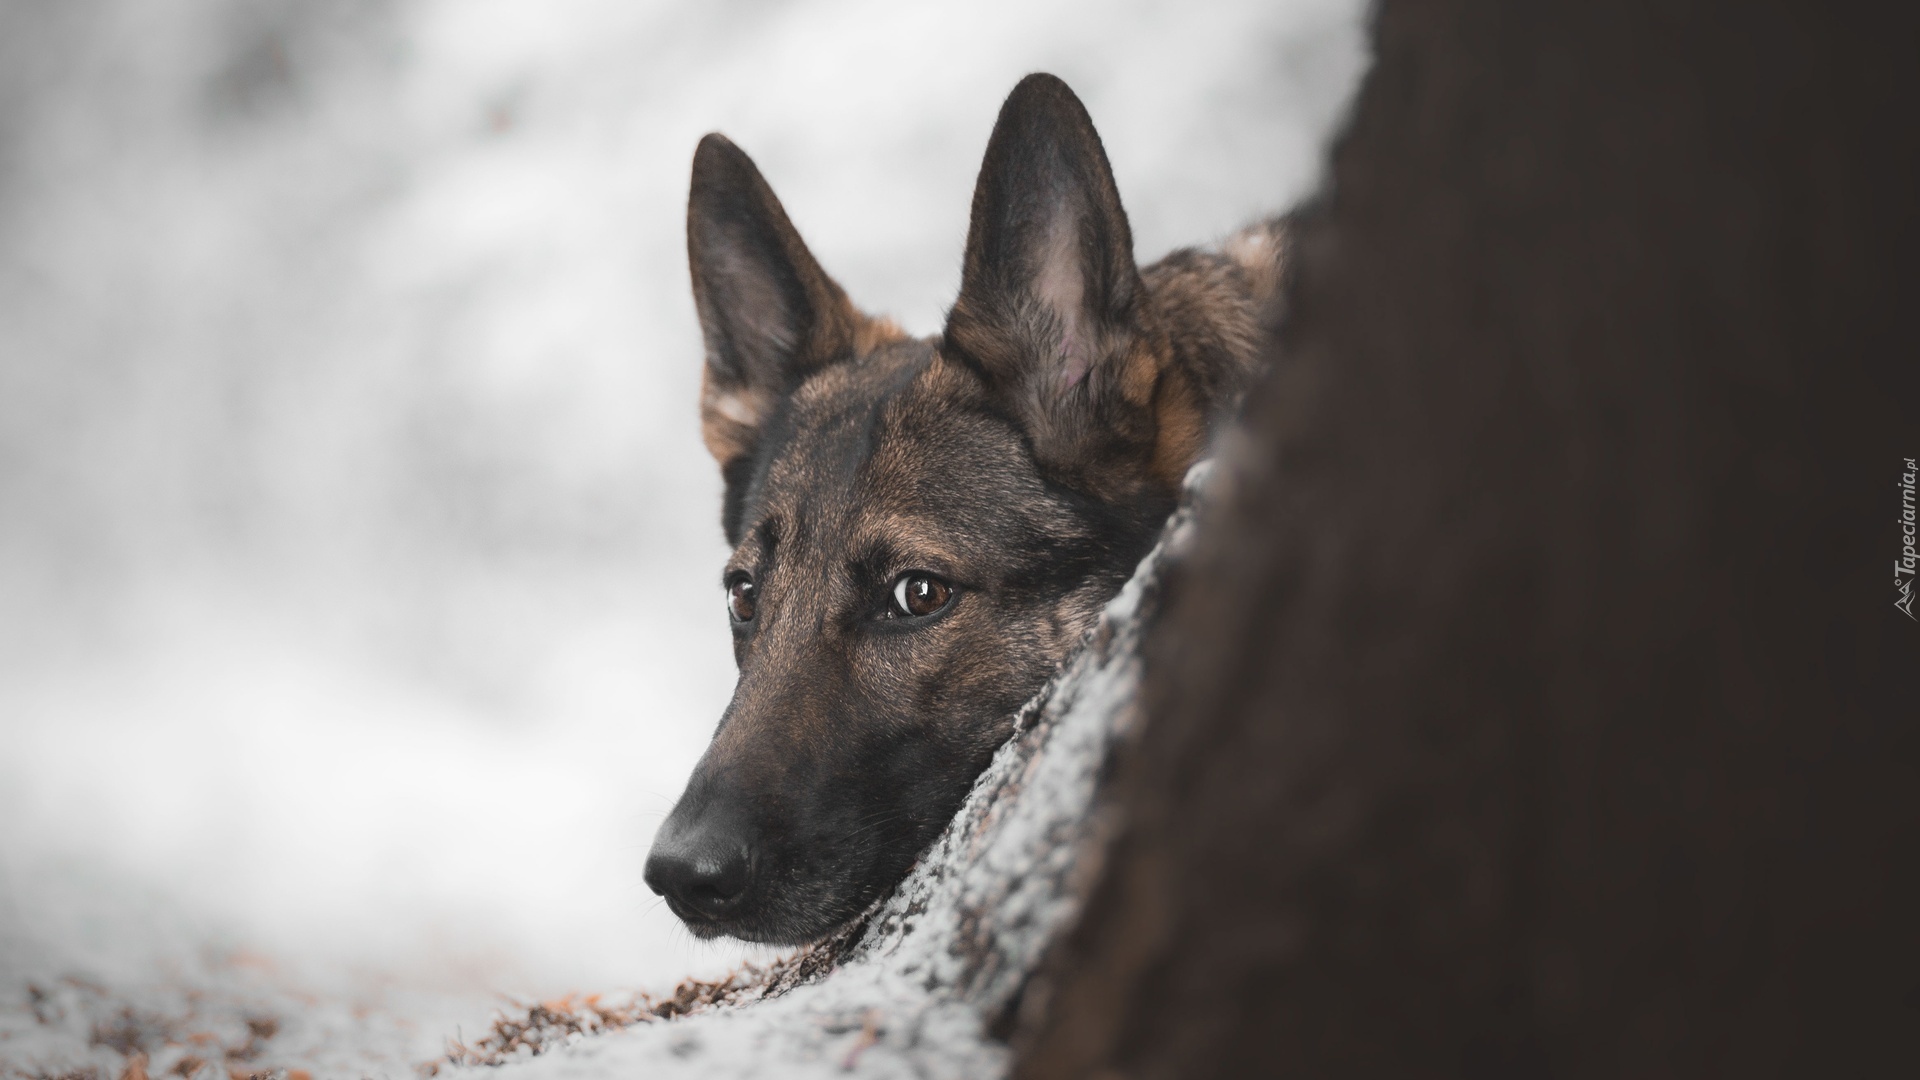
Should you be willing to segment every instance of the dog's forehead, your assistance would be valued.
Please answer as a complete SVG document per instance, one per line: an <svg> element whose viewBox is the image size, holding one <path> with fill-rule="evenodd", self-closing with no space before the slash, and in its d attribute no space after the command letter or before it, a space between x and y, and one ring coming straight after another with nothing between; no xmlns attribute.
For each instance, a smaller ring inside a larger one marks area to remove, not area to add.
<svg viewBox="0 0 1920 1080"><path fill-rule="evenodd" d="M754 517L809 523L835 533L871 518L913 510L960 490L970 495L984 482L1011 496L1028 494L1018 477L1032 468L1017 432L982 409L983 396L977 378L965 369L939 359L930 341L892 344L859 361L834 366L811 377L790 397L784 435L757 486Z"/></svg>

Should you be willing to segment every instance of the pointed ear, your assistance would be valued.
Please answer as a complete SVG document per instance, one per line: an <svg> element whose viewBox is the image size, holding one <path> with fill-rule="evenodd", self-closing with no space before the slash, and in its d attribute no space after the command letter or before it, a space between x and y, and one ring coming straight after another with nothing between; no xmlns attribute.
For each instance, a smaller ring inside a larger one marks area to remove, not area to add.
<svg viewBox="0 0 1920 1080"><path fill-rule="evenodd" d="M1061 464L1096 453L1089 439L1111 451L1115 439L1151 438L1152 371L1133 370L1150 361L1134 349L1143 286L1134 260L1130 230L1102 144L1083 105L1062 80L1036 73L1023 79L1010 94L997 119L975 189L959 299L950 314L942 347L978 369L1024 425L1044 463Z"/></svg>
<svg viewBox="0 0 1920 1080"><path fill-rule="evenodd" d="M687 222L688 249L694 296L704 338L706 355L701 404L703 437L728 476L728 514L737 516L739 471L776 404L811 371L849 356L864 320L807 249L774 194L749 157L717 132L703 137L694 156Z"/></svg>

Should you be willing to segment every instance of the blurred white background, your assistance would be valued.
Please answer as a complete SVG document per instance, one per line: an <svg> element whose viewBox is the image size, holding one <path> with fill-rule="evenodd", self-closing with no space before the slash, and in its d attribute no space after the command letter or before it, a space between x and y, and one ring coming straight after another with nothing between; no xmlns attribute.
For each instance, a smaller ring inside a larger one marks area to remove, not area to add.
<svg viewBox="0 0 1920 1080"><path fill-rule="evenodd" d="M687 973L725 970L745 952L695 943L641 883L645 850L725 706L733 674L720 590L719 480L696 434L699 342L683 262L686 171L698 136L721 129L755 157L822 261L862 305L930 334L955 291L972 181L1000 100L1024 72L1053 70L1080 92L1107 142L1143 262L1293 204L1317 183L1322 152L1366 61L1360 0L967 3L566 0L288 3L263 0L10 0L0 8L0 960L31 967L135 964L166 935L412 984L548 993L606 985L665 987Z"/></svg>

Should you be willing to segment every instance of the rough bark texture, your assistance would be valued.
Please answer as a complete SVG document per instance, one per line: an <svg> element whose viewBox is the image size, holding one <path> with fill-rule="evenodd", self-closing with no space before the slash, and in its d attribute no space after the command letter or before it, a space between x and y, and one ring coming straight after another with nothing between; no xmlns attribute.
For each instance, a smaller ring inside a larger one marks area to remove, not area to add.
<svg viewBox="0 0 1920 1080"><path fill-rule="evenodd" d="M1302 233L1291 321L1274 376L1254 395L1239 443L1223 456L1197 549L1147 647L1147 725L1112 787L1127 820L1078 927L1055 954L1043 1020L1021 1036L1017 1076L1785 1075L1910 1074L1916 1015L1913 866L1918 627L1893 608L1903 461L1920 453L1913 413L1914 199L1915 11L1722 2L1541 5L1525 0L1387 1L1378 19L1378 59L1334 162L1332 198Z"/></svg>

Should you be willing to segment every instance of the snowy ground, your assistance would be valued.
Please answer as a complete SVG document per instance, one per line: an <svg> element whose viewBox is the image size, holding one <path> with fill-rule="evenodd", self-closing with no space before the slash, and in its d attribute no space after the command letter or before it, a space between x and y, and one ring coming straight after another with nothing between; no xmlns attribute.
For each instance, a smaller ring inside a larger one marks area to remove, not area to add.
<svg viewBox="0 0 1920 1080"><path fill-rule="evenodd" d="M1356 0L1163 5L1074 3L298 3L231 0L32 0L0 7L0 1068L123 1070L131 1030L178 1034L175 1057L308 1060L324 1075L401 1074L479 1028L502 1000L672 984L766 956L693 942L640 882L641 860L731 689L718 586L717 476L699 446L693 407L699 351L682 261L686 167L699 134L723 129L757 158L822 260L864 305L931 332L956 285L969 188L999 99L1025 71L1052 69L1080 90L1107 140L1143 257L1218 234L1302 196L1365 58Z"/></svg>

